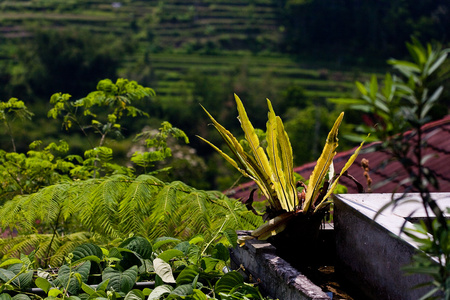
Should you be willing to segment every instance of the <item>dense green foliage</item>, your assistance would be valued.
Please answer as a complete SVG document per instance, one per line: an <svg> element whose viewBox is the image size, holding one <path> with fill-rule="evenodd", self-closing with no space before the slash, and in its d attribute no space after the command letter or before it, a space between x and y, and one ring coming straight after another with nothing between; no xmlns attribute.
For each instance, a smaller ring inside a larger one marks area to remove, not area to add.
<svg viewBox="0 0 450 300"><path fill-rule="evenodd" d="M420 252L414 256L410 265L404 268L408 273L427 274L433 279L422 284L434 287L421 299L434 299L443 293L445 299L450 299L450 229L449 222L444 215L448 208L440 207L431 192L432 188L439 191L439 183L435 171L426 166L427 155L423 152L427 146L427 135L421 127L432 119L430 114L433 108L438 104L444 89L441 76L443 63L447 60L450 49L444 49L428 44L424 46L418 41L414 39L407 46L411 57L410 61L391 59L389 62L400 75L386 74L383 85L379 86L375 76L371 81L364 84L357 82L357 86L361 94L361 99L337 99L333 101L348 103L351 108L364 112L373 123L377 122L378 126L360 125L359 129L365 133L370 132L373 136L382 141L378 146L379 150L387 151L391 157L400 163L408 175L408 187L404 192L418 192L421 198L421 203L426 212L426 219L412 228L405 227L404 232L417 242ZM406 201L404 195L394 198L380 213L390 205L401 205Z"/></svg>
<svg viewBox="0 0 450 300"><path fill-rule="evenodd" d="M17 228L20 236L10 239L0 239L0 252L8 256L32 249L37 249L36 256L44 266L58 264L64 255L80 243L91 240L101 243L131 234L138 234L152 239L165 235L186 239L200 233L210 238L215 230L222 225L232 229L253 228L262 222L235 199L228 199L220 193L197 190L181 182L165 183L150 175L143 175L133 178L121 174L101 179L93 179L55 184L46 187L33 194L16 197L8 202L0 209L0 213L6 217L2 218L1 227Z"/></svg>
<svg viewBox="0 0 450 300"><path fill-rule="evenodd" d="M2 183L0 193L2 217L0 227L18 232L18 237L0 240L0 254L10 256L36 249L35 258L44 266L59 264L68 251L88 240L105 243L116 238L136 234L153 239L159 236L168 235L185 239L200 233L209 238L220 225L235 229L253 228L261 222L236 200L229 199L217 192L196 189L180 181L165 182L168 172L177 167L173 162L190 159L176 157L163 168L156 165L172 156L171 145L176 145L169 139L178 139L186 143L190 142L184 132L164 121L158 129L146 130L136 136L135 140L139 145L136 151L129 151L128 160L123 163L115 158L113 149L109 146L122 136L124 119L149 116L135 105L154 96L153 90L126 79L119 79L114 83L108 79L99 81L96 90L84 97L73 101L69 94L55 93L50 100L52 107L48 113L48 118L62 121L62 129L73 134L77 132L84 136L84 154L73 153L71 139L52 142L47 145L35 140L27 153L0 151L0 175ZM7 102L1 102L1 113L10 133L12 133L10 116L31 117L30 113L24 103L14 98ZM190 166L182 165L184 173Z"/></svg>
<svg viewBox="0 0 450 300"><path fill-rule="evenodd" d="M78 246L70 253L64 256L62 264L57 264L58 268L41 270L36 268L37 258L34 251L27 255L22 255L18 258L4 260L0 264L0 299L114 299L228 299L264 299L256 286L245 282L240 272L229 270L230 256L226 247L221 243L212 243L200 236L184 242L178 239L169 237L159 237L151 243L145 238L135 236L124 240L120 239L111 242L109 246L101 248L95 244L88 243ZM221 235L232 241L236 239L236 233L224 230L221 227L216 233L215 237ZM136 282L147 283L147 287L137 286ZM30 290L36 286L40 289Z"/></svg>
<svg viewBox="0 0 450 300"><path fill-rule="evenodd" d="M197 133L220 146L220 137L209 132L199 103L208 108L221 124L233 131L239 126L232 111L232 93L236 92L245 99L256 128L265 127L265 98L270 97L285 121L287 134L291 135L294 163L299 164L316 158L340 105L324 101L329 96L351 98L353 90L362 92L364 113L373 108L374 121L384 120L384 136L403 131L404 127L390 127L399 113L408 112L406 123L413 126L429 120L416 112L437 118L448 112L449 95L438 88L441 83L448 86L448 64L436 71L433 62L422 61L429 49L415 51L416 67L407 64L399 69L404 79L389 75L384 78L384 89L378 92L379 74L385 69L376 65L388 55L403 56L403 42L412 34L422 40L436 40L448 45L449 4L444 0L410 2L402 0L365 2L346 0L331 3L323 0L280 0L228 1L204 0L193 3L184 1L146 1L128 0L120 2L80 0L68 1L37 1L21 0L1 2L0 65L0 117L5 133L0 139L2 146L0 153L0 201L3 227L19 230L20 238L1 241L1 254L13 255L35 248L36 261L47 267L49 262L58 262L77 246L89 240L104 245L115 238L135 233L150 239L163 234L187 239L200 232L210 238L219 224L237 228L253 228L259 224L242 205L219 194L201 189L228 188L239 180L211 150L192 137ZM374 66L377 72L366 86L359 83L355 89L351 82L367 80L367 75L360 70ZM434 182L427 171L413 175L420 191L423 179ZM362 124L360 112L347 115L347 120L355 124ZM434 238L426 251L434 251L439 239ZM191 142L190 146L178 145L177 141ZM432 199L424 198L425 205L433 205ZM443 106L434 109L437 97ZM348 133L353 128L344 126L340 130ZM155 86L156 93L145 86ZM425 92L423 84L431 88Z"/></svg>
<svg viewBox="0 0 450 300"><path fill-rule="evenodd" d="M0 16L2 23L0 69L0 99L19 98L36 114L35 122L45 125L45 135L55 142L61 138L57 128L46 123L45 116L47 97L55 92L70 93L76 100L94 88L92 84L104 78L125 77L155 88L157 95L152 102L138 107L150 115L150 122L154 128L164 120L185 131L197 153L204 158L209 170L200 178L193 172L188 173L194 187L227 189L238 179L219 163L211 150L192 138L197 133L216 143L220 142L217 136L208 136L199 103L221 111L217 119L229 129L238 128L237 122L233 122L231 106L233 91L246 99L246 106L255 112L254 124L258 128L264 127L264 98L270 98L285 121L288 133L293 136L294 160L297 165L316 158L329 128L337 115L335 107L324 102L326 97L349 97L353 90L352 81L368 79L362 71L370 64L384 71L377 62L393 54L403 54L403 41L413 34L423 40L437 39L447 44L447 36L440 33L446 28L448 5L445 1L419 1L416 6L406 1L381 1L361 4L357 1L339 1L330 6L322 0L306 1L258 0L247 2L202 0L194 3L179 1L124 1L111 3L107 1L20 1L2 1ZM16 137L23 137L17 147L23 153L34 139L42 139L35 126L25 123L22 130L16 131ZM145 122L124 122L130 136L140 132ZM305 147L304 138L311 141L311 147ZM349 146L342 139L341 144L344 148ZM348 114L346 119L350 122L354 118ZM314 119L303 117L313 113Z"/></svg>

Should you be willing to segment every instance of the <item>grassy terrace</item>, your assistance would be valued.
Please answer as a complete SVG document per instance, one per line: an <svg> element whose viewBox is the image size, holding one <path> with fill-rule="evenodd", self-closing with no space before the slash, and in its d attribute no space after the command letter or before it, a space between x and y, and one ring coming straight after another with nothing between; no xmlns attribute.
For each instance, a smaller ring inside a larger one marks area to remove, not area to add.
<svg viewBox="0 0 450 300"><path fill-rule="evenodd" d="M322 68L308 68L297 62L285 57L223 55L219 56L191 55L172 53L174 54L150 54L150 62L155 72L156 81L155 86L157 94L161 101L186 94L186 87L185 76L191 69L213 77L222 78L228 75L235 74L236 70L244 68L250 84L258 84L269 77L272 85L283 87L290 85L297 85L303 87L308 95L321 98L347 96L354 90L355 75L359 80L363 77L367 78L367 74L358 74L353 71L344 72Z"/></svg>
<svg viewBox="0 0 450 300"><path fill-rule="evenodd" d="M289 85L298 85L303 87L307 94L319 97L331 97L344 96L353 91L355 79L367 78L366 74L351 70L345 72L334 69L328 64L305 65L288 57L275 55L266 56L261 54L254 56L248 50L240 51L238 47L247 47L250 41L258 41L262 47L268 47L282 38L277 23L278 11L272 0L257 0L251 5L240 0L225 1L221 0L185 1L179 0L123 1L119 7L113 7L111 1L97 0L57 1L47 0L36 1L19 0L0 2L0 65L4 64L14 55L11 46L14 42L29 36L28 26L56 27L74 26L88 30L94 33L110 33L128 38L133 35L139 36L139 51L134 57L124 57L124 65L119 75L129 77L127 72L143 60L144 53L147 53L155 78L151 84L155 86L159 97L163 100L168 97L186 94L186 74L192 70L214 77L232 76L244 70L248 77L248 84L258 84L265 79L281 89ZM187 54L186 48L197 43L204 43L210 42L222 45L218 55ZM157 45L164 49L163 53L153 53L150 47ZM232 51L226 51L227 47L233 47ZM152 40L148 39L149 35L153 36Z"/></svg>

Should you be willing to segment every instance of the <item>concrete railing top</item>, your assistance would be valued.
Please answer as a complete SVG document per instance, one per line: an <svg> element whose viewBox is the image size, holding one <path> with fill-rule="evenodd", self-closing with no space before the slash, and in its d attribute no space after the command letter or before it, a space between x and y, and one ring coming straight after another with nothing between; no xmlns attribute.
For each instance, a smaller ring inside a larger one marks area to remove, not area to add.
<svg viewBox="0 0 450 300"><path fill-rule="evenodd" d="M412 228L413 224L409 221L416 219L423 219L427 216L420 197L419 193L401 194L382 193L378 194L365 193L367 194L345 194L335 195L336 198L345 203L368 218L374 220L374 223L384 228L391 233L399 237L416 248L418 247L414 241L402 232L402 228ZM450 207L450 193L432 193L431 195L441 209L446 213L446 208ZM393 199L400 199L394 206ZM434 214L428 209L429 215L434 217ZM446 217L450 217L447 213ZM390 202L393 205L388 205Z"/></svg>

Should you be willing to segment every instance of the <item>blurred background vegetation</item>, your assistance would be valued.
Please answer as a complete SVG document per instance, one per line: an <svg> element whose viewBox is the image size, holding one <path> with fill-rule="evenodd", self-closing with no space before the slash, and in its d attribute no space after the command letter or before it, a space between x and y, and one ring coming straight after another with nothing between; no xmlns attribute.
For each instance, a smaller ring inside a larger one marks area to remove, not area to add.
<svg viewBox="0 0 450 300"><path fill-rule="evenodd" d="M332 122L343 108L338 104L327 102L327 98L352 97L357 93L354 82L368 80L373 73L381 79L389 68L385 61L392 57L400 59L407 55L405 44L413 36L423 42L439 43L449 47L450 2L442 0L386 0L372 1L350 0L231 0L156 1L56 0L0 1L0 102L16 96L35 114L31 121L17 122L14 132L17 152L26 152L30 143L37 139L49 142L65 138L70 144L72 150L81 153L88 148L81 137L61 129L61 122L47 119L50 96L56 92L68 93L76 100L95 90L98 80L109 78L114 81L119 77L136 81L155 90L156 96L137 107L150 115L147 119L123 121L124 136L120 143L111 143L115 159L125 161L130 154L132 137L145 129L158 128L161 121L166 120L186 132L190 140L189 145L171 146L174 156L167 162L173 169L162 179L179 180L198 188L224 190L236 183L239 177L209 146L199 141L194 135L201 135L216 144L223 143L217 133L208 126L208 119L201 109L200 103L227 128L235 134L240 134L232 93L237 93L244 102L255 127L264 128L267 117L266 97L272 100L276 112L283 117L292 144L297 165L316 159ZM364 115L348 111L340 132L349 132L364 121ZM436 120L448 113L450 94L444 94L439 108L432 115ZM6 130L0 137L2 149L12 152ZM341 150L356 145L341 138ZM437 78L449 86L449 76L437 74ZM450 69L447 63L442 74Z"/></svg>

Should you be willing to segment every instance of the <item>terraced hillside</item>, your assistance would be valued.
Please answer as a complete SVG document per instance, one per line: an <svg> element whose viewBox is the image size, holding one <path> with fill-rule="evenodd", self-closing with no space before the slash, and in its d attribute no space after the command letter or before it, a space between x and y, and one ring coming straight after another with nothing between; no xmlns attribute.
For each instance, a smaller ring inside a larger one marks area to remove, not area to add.
<svg viewBox="0 0 450 300"><path fill-rule="evenodd" d="M179 0L119 1L115 2L96 0L16 0L0 2L0 52L3 63L14 58L15 45L29 36L32 28L59 28L66 27L83 28L95 33L108 33L124 39L137 39L139 45L135 56L124 58L124 64L119 75L142 81L155 87L160 99L164 102L167 98L182 100L186 91L185 75L193 70L215 77L220 76L231 76L244 66L249 85L254 86L266 78L274 88L282 89L290 85L298 85L305 89L307 95L317 97L342 96L352 90L355 77L361 75L354 72L337 71L325 65L300 63L282 55L274 55L281 41L283 28L279 24L280 13L275 0L232 1L218 0L197 0L191 1ZM140 76L143 72L142 64L149 64L151 76ZM274 95L279 95L281 91L275 91Z"/></svg>
<svg viewBox="0 0 450 300"><path fill-rule="evenodd" d="M267 0L247 1L199 0L193 1L171 0L128 1L118 2L91 0L66 1L56 0L46 0L36 1L17 0L0 2L1 37L19 37L27 34L26 24L31 22L46 26L66 26L71 25L87 27L94 32L105 32L119 34L127 34L131 32L140 32L144 41L150 40L157 43L161 47L181 47L194 43L203 43L210 42L234 49L240 48L249 49L249 41L260 44L275 45L279 42L276 1Z"/></svg>
<svg viewBox="0 0 450 300"><path fill-rule="evenodd" d="M263 80L270 77L270 84L274 87L286 88L288 86L296 85L304 88L307 96L320 98L344 96L353 90L354 86L355 73L324 69L305 68L304 64L292 61L290 58L282 57L248 56L210 56L194 54L189 55L183 54L151 54L151 63L154 68L158 94L174 96L182 92L177 90L185 88L179 84L187 72L194 70L210 76L233 76L240 67L245 66L248 78L248 83L252 86L260 86Z"/></svg>

